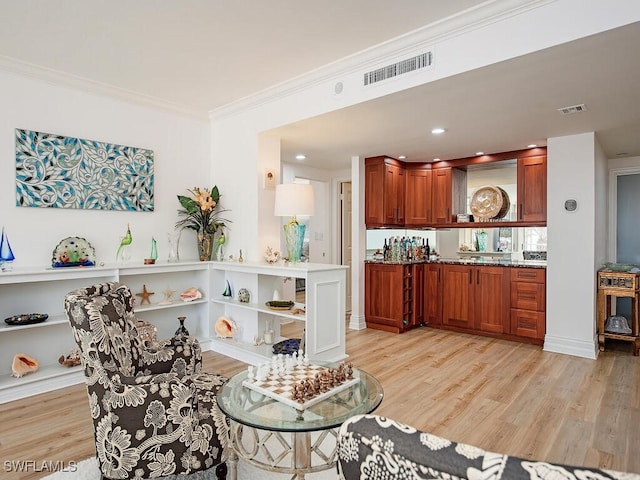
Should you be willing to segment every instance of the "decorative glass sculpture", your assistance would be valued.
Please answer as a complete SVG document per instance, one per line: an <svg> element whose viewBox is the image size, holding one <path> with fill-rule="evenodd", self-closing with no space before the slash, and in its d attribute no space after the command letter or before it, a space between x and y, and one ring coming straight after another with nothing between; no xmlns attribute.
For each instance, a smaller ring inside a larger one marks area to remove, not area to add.
<svg viewBox="0 0 640 480"><path fill-rule="evenodd" d="M2 235L0 241L0 269L3 271L12 271L12 262L16 259L13 253L7 236L4 227L2 229Z"/></svg>
<svg viewBox="0 0 640 480"><path fill-rule="evenodd" d="M174 335L175 337L188 336L190 335L189 332L184 325L186 318L185 316L181 316L177 318L180 323L179 327L176 331Z"/></svg>
<svg viewBox="0 0 640 480"><path fill-rule="evenodd" d="M226 287L222 294L225 297L231 297L233 296L230 284L228 280L226 282Z"/></svg>
<svg viewBox="0 0 640 480"><path fill-rule="evenodd" d="M131 257L129 253L127 248L132 242L132 236L129 224L127 226L127 231L125 235L121 240L120 245L117 251L116 258L117 263L121 264L128 263Z"/></svg>
<svg viewBox="0 0 640 480"><path fill-rule="evenodd" d="M152 237L152 246L150 255L149 259L150 258L154 260L157 260L158 256L157 251L157 244L156 240Z"/></svg>

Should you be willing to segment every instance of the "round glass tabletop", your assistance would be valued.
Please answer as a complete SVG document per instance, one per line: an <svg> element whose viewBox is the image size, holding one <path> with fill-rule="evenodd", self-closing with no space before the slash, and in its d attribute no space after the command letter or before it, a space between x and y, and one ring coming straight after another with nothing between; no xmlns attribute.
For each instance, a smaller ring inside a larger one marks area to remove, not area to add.
<svg viewBox="0 0 640 480"><path fill-rule="evenodd" d="M374 377L363 371L354 368L354 375L359 381L353 385L318 402L301 411L278 400L262 394L243 385L248 376L248 372L244 371L235 375L221 387L217 394L217 403L222 412L233 420L241 424L264 430L299 432L323 430L337 427L353 415L371 413L379 406L383 398L383 390L381 385Z"/></svg>

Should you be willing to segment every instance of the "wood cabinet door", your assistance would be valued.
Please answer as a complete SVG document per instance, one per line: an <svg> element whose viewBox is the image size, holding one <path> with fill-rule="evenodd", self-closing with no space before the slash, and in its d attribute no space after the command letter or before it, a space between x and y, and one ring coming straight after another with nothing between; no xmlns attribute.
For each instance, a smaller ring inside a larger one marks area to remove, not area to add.
<svg viewBox="0 0 640 480"><path fill-rule="evenodd" d="M412 300L411 311L412 312L410 326L413 327L419 326L424 324L425 314L425 264L415 264L408 267L411 271L412 283L411 302Z"/></svg>
<svg viewBox="0 0 640 480"><path fill-rule="evenodd" d="M425 264L424 273L425 281L424 316L424 320L427 325L438 326L442 325L442 293L441 270L441 266L436 264Z"/></svg>
<svg viewBox="0 0 640 480"><path fill-rule="evenodd" d="M510 327L509 309L510 295L510 268L483 266L474 268L475 298L475 328L482 331L497 333L509 333Z"/></svg>
<svg viewBox="0 0 640 480"><path fill-rule="evenodd" d="M442 323L445 325L467 328L474 328L474 322L475 298L474 295L474 275L475 269L471 267L459 265L442 265Z"/></svg>
<svg viewBox="0 0 640 480"><path fill-rule="evenodd" d="M385 165L381 162L376 163L365 163L365 224L369 227L384 226L384 185Z"/></svg>
<svg viewBox="0 0 640 480"><path fill-rule="evenodd" d="M403 292L403 265L386 265L366 263L365 268L365 319L367 323L373 323L399 329L402 328L404 311Z"/></svg>
<svg viewBox="0 0 640 480"><path fill-rule="evenodd" d="M517 168L517 187L518 209L518 221L529 222L546 222L547 214L547 175L546 156L534 156L536 157L519 158Z"/></svg>
<svg viewBox="0 0 640 480"><path fill-rule="evenodd" d="M444 224L451 223L451 210L452 188L452 172L451 168L441 168L432 170L432 212L434 224Z"/></svg>
<svg viewBox="0 0 640 480"><path fill-rule="evenodd" d="M404 201L405 177L405 171L403 167L393 165L385 164L384 169L384 225L403 225L405 212Z"/></svg>
<svg viewBox="0 0 640 480"><path fill-rule="evenodd" d="M406 169L405 174L406 179L405 198L405 224L408 226L423 226L431 224L432 181L432 172L430 169L414 167Z"/></svg>

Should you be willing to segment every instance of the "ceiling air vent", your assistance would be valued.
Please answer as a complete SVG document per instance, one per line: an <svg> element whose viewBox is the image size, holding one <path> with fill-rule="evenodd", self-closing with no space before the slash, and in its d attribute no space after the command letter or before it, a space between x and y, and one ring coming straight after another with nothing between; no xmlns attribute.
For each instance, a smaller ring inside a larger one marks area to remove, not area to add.
<svg viewBox="0 0 640 480"><path fill-rule="evenodd" d="M411 58L368 72L364 74L364 84L365 86L404 74L413 71L431 66L432 62L432 52L429 51Z"/></svg>
<svg viewBox="0 0 640 480"><path fill-rule="evenodd" d="M585 104L580 104L576 105L559 108L558 110L562 115L566 115L578 113L583 112L587 110Z"/></svg>

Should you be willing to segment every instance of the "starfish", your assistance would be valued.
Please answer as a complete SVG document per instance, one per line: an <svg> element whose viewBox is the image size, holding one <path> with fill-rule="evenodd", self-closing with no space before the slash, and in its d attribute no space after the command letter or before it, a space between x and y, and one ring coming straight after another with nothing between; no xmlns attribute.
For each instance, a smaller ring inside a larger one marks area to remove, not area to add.
<svg viewBox="0 0 640 480"><path fill-rule="evenodd" d="M172 299L173 295L176 291L177 290L172 290L169 286L163 291L164 297L164 298L160 303L160 305L167 305L172 303Z"/></svg>
<svg viewBox="0 0 640 480"><path fill-rule="evenodd" d="M136 297L137 296L141 297L141 301L140 303L142 306L146 302L147 304L151 304L150 300L150 296L154 294L156 292L148 292L147 288L145 283L143 286L143 291L139 293L136 293Z"/></svg>

